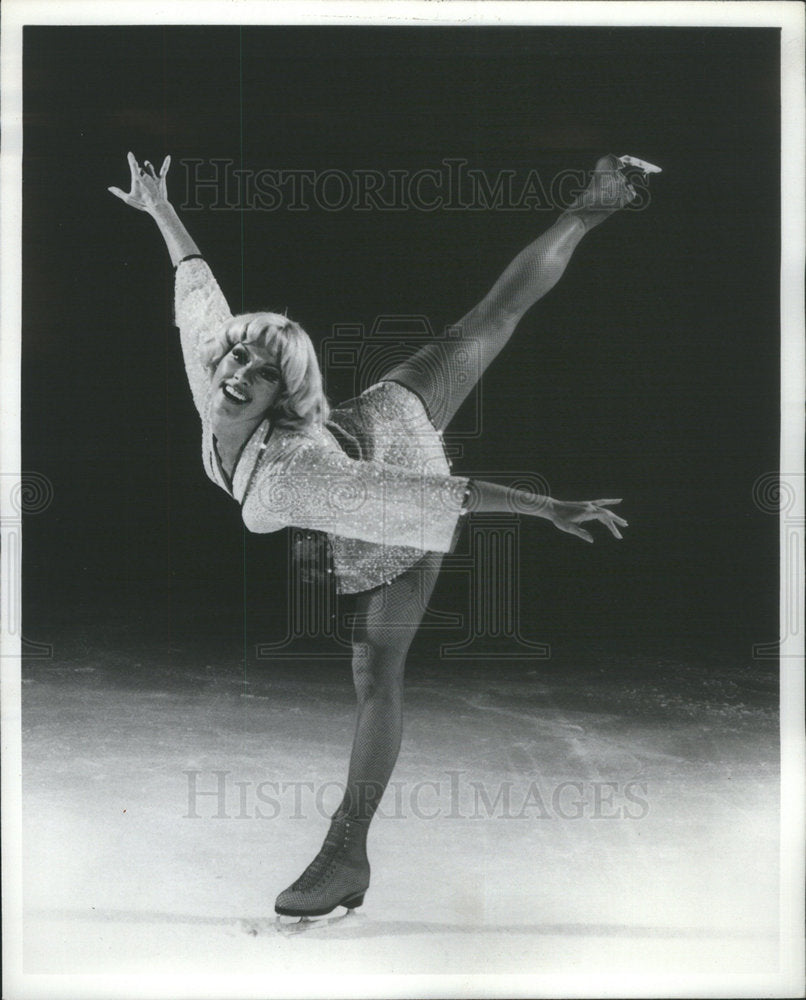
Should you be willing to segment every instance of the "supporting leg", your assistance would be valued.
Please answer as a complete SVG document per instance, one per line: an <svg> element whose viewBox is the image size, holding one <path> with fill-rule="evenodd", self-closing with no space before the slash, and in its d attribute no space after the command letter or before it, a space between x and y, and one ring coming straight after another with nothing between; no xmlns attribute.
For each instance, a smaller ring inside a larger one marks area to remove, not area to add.
<svg viewBox="0 0 806 1000"><path fill-rule="evenodd" d="M405 662L409 648L425 612L439 571L441 555L429 552L420 562L388 584L358 596L357 617L353 632L353 675L358 705L356 726L344 800L339 810L361 821L369 821L377 808L398 756L402 731L403 685Z"/></svg>
<svg viewBox="0 0 806 1000"><path fill-rule="evenodd" d="M358 595L353 640L354 649L353 672L358 703L357 718L346 789L321 851L301 876L279 896L274 907L278 913L296 916L324 915L340 905L352 908L361 905L369 882L370 871L366 853L366 837L370 823L389 780L399 752L402 731L403 681L406 655L423 616L440 568L441 554L428 552L421 561L387 585Z"/></svg>

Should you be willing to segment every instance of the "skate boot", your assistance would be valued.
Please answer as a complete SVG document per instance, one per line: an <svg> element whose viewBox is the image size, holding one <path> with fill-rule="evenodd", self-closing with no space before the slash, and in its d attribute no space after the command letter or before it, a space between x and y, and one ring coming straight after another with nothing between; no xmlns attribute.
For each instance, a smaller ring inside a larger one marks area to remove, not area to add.
<svg viewBox="0 0 806 1000"><path fill-rule="evenodd" d="M366 839L369 823L341 815L333 819L328 833L320 852L297 880L277 897L274 909L278 915L298 917L324 916L340 905L350 910L362 905L370 877L370 868L366 853Z"/></svg>
<svg viewBox="0 0 806 1000"><path fill-rule="evenodd" d="M600 158L596 163L591 180L587 188L573 201L564 214L575 216L582 221L588 231L638 197L632 181L640 178L645 181L650 173L661 173L660 168L631 156L617 157L611 154Z"/></svg>

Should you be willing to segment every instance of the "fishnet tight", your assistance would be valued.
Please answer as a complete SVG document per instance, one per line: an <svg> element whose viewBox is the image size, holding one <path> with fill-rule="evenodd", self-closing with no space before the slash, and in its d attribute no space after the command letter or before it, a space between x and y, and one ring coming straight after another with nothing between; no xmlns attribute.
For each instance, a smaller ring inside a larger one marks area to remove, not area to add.
<svg viewBox="0 0 806 1000"><path fill-rule="evenodd" d="M429 342L409 358L395 366L384 375L385 379L402 383L420 395L436 429L444 429L489 365L506 344L526 311L548 292L562 276L575 249L589 227L578 214L568 212L563 214L551 228L521 252L509 265L483 300L465 315L452 329L450 337Z"/></svg>
<svg viewBox="0 0 806 1000"><path fill-rule="evenodd" d="M439 572L443 554L428 552L419 562L386 585L356 595L356 615L353 627L353 677L358 705L355 732L344 799L337 813L368 821L374 815L398 757L402 734L403 682L407 653L424 614Z"/></svg>

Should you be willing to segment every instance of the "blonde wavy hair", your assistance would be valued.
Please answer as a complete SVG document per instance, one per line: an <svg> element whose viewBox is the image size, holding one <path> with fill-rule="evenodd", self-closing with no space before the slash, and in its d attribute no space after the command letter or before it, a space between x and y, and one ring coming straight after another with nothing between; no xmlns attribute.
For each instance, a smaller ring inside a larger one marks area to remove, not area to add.
<svg viewBox="0 0 806 1000"><path fill-rule="evenodd" d="M281 374L282 390L271 411L277 425L300 430L323 424L331 411L323 389L321 372L313 345L309 336L301 326L284 315L271 312L258 312L235 316L222 327L208 344L205 361L211 369L215 368L236 343L253 343L265 347L276 347L278 366Z"/></svg>

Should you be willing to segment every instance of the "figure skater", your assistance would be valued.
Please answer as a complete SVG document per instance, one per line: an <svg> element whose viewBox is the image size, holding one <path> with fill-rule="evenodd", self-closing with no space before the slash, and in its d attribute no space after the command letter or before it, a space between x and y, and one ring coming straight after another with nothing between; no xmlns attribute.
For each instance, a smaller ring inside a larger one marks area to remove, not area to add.
<svg viewBox="0 0 806 1000"><path fill-rule="evenodd" d="M617 538L627 522L610 510L620 499L567 502L450 473L440 435L483 372L509 340L522 316L557 283L582 237L638 196L625 171L636 164L647 173L658 169L629 157L601 157L586 189L545 233L515 257L485 297L457 322L457 337L427 343L356 398L330 410L313 346L303 327L280 313L257 312L233 316L205 260L168 200L166 182L171 157L166 157L159 172L146 160L142 168L130 152L131 191L109 188L114 195L155 219L175 266L175 315L191 392L202 423L203 459L206 474L241 505L244 524L252 532L271 532L286 526L308 529L328 541L337 593L357 595L352 640L352 670L357 700L357 718L344 797L336 811L320 852L296 881L276 898L276 913L299 917L326 915L340 905L349 910L361 905L371 877L366 848L367 831L395 764L401 743L403 675L407 652L427 606L444 554L451 550L462 515L468 511L519 513L549 520L559 530L593 542L583 523L597 520Z"/></svg>

